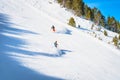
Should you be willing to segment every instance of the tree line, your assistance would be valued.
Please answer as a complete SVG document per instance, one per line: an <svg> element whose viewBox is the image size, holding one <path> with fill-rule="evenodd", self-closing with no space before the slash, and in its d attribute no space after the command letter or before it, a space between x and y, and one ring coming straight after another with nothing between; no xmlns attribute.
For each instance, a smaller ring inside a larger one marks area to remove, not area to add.
<svg viewBox="0 0 120 80"><path fill-rule="evenodd" d="M108 16L107 19L101 12L98 8L94 7L95 8L90 8L88 5L83 2L83 0L57 0L58 3L62 6L70 10L76 15L80 17L85 18L85 19L93 21L96 25L105 27L106 28L109 30L113 31L114 32L120 33L120 22L119 21L115 19L116 18L112 16Z"/></svg>

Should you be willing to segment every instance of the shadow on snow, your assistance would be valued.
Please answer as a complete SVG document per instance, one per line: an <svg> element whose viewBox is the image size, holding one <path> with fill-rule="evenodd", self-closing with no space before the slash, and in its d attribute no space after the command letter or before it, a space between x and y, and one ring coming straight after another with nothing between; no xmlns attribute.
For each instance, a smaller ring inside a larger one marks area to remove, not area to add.
<svg viewBox="0 0 120 80"><path fill-rule="evenodd" d="M69 50L60 49L62 50L57 50L57 53L55 54L44 53L40 52L42 53L39 52L36 54L48 57L61 57L67 53L68 52L73 52Z"/></svg>
<svg viewBox="0 0 120 80"><path fill-rule="evenodd" d="M77 29L79 29L85 31L89 31L91 30L81 27Z"/></svg>
<svg viewBox="0 0 120 80"><path fill-rule="evenodd" d="M1 14L0 12L0 80L62 80L59 78L53 77L45 75L41 73L38 73L33 70L26 67L22 66L20 62L11 57L13 55L9 53L13 52L22 54L31 55L40 54L38 53L29 51L20 49L17 49L23 45L25 45L25 41L21 39L5 35L2 33L15 34L13 35L18 35L22 33L36 34L38 34L30 31L19 29L13 28L12 25L14 25L10 22L9 18L10 17L5 14Z"/></svg>
<svg viewBox="0 0 120 80"><path fill-rule="evenodd" d="M63 49L59 50L61 51L61 55L65 55L67 52L71 52L73 51Z"/></svg>
<svg viewBox="0 0 120 80"><path fill-rule="evenodd" d="M72 35L72 31L68 29L67 28L65 32L58 31L58 32L55 33L62 34Z"/></svg>

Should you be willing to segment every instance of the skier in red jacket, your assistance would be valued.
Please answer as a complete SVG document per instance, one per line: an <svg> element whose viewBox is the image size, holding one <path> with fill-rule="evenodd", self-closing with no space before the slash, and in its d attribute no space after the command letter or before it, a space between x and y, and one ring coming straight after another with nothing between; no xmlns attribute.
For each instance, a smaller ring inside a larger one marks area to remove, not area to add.
<svg viewBox="0 0 120 80"><path fill-rule="evenodd" d="M51 28L54 33L56 31L54 26L54 24Z"/></svg>

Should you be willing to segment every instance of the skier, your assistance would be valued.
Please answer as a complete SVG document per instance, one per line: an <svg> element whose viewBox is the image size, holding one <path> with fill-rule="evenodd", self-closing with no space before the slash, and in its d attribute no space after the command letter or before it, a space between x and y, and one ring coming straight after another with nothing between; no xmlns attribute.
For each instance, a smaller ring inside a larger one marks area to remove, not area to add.
<svg viewBox="0 0 120 80"><path fill-rule="evenodd" d="M80 25L78 25L78 28L80 28Z"/></svg>
<svg viewBox="0 0 120 80"><path fill-rule="evenodd" d="M56 56L60 56L64 53L58 48L58 42L56 41L55 40L54 45L56 48L58 55Z"/></svg>
<svg viewBox="0 0 120 80"><path fill-rule="evenodd" d="M92 30L93 30L94 24L92 24L91 29Z"/></svg>
<svg viewBox="0 0 120 80"><path fill-rule="evenodd" d="M54 33L56 31L54 26L53 24L51 28Z"/></svg>
<svg viewBox="0 0 120 80"><path fill-rule="evenodd" d="M57 49L58 45L57 40L56 42L55 40L54 45Z"/></svg>

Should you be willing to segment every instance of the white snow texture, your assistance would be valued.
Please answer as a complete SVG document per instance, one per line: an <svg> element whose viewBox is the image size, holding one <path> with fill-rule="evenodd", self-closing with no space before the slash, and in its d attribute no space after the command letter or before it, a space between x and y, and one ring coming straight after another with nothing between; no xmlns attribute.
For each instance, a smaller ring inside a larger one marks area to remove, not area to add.
<svg viewBox="0 0 120 80"><path fill-rule="evenodd" d="M77 17L69 11L64 8L61 7L56 1L57 0L0 0L0 80L120 80L120 50L115 47L112 42L111 43L112 39L115 35L119 36L115 33L107 30L102 27L101 31L100 31L95 30L100 26L95 25L95 29L91 30L91 25L94 23L92 22L79 17ZM75 18L76 24L82 26L79 28L74 28L68 25L68 21L71 17ZM54 25L56 30L54 33L51 29L52 25ZM108 32L108 36L104 36L103 31L105 30ZM54 42L57 41L59 46L55 47L54 46Z"/></svg>

